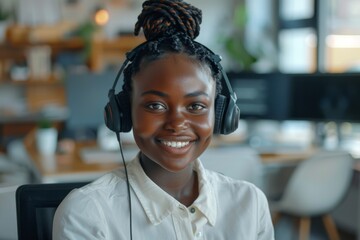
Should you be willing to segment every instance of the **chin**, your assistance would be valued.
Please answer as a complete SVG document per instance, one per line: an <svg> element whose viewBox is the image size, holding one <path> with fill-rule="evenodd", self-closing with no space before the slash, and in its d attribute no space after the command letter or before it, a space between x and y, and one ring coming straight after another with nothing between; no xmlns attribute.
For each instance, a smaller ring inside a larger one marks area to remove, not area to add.
<svg viewBox="0 0 360 240"><path fill-rule="evenodd" d="M185 156L181 157L175 156L162 156L159 160L159 157L155 162L163 168L171 172L177 172L181 171L185 169L194 162L196 158Z"/></svg>

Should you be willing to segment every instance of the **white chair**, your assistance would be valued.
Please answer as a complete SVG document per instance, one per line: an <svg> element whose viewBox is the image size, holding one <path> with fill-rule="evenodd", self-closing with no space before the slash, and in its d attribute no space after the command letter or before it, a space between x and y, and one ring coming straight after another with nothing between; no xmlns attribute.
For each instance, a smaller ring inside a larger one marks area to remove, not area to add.
<svg viewBox="0 0 360 240"><path fill-rule="evenodd" d="M293 216L300 219L299 232L299 240L309 239L311 220L312 217L321 216L328 235L330 240L340 240L339 234L330 213L341 202L350 186L353 170L354 160L349 153L341 151L323 151L304 161L296 168L288 183L285 188L283 195L280 201L276 202L270 202L270 207L273 214L273 221L275 225L283 214Z"/></svg>
<svg viewBox="0 0 360 240"><path fill-rule="evenodd" d="M256 151L251 148L247 147L239 146L227 146L223 147L208 148L200 157L204 167L210 170L216 171L225 175L233 178L247 181L252 183L256 185L260 188L263 186L262 182L263 172L262 163Z"/></svg>
<svg viewBox="0 0 360 240"><path fill-rule="evenodd" d="M29 182L29 173L27 169L23 166L20 165L12 159L7 156L3 154L0 154L0 187L5 187L15 185L19 185L24 184Z"/></svg>
<svg viewBox="0 0 360 240"><path fill-rule="evenodd" d="M0 239L12 240L16 240L17 238L17 226L16 207L15 194L18 187L17 185L13 185L15 186L1 187L0 188Z"/></svg>

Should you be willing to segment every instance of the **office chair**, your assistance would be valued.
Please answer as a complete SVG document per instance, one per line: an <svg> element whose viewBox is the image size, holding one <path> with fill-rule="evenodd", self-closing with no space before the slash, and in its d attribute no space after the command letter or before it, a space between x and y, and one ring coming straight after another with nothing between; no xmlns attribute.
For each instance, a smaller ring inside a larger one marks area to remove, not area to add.
<svg viewBox="0 0 360 240"><path fill-rule="evenodd" d="M16 191L17 226L18 236L18 240L43 240L52 239L52 225L55 212L61 202L72 189L81 187L87 183L57 183L55 184L28 184L20 186Z"/></svg>
<svg viewBox="0 0 360 240"><path fill-rule="evenodd" d="M203 164L206 169L212 170L233 178L250 182L262 189L263 187L263 171L262 164L261 160L256 151L248 147L243 147L237 146L235 147L213 148L208 148L200 157Z"/></svg>
<svg viewBox="0 0 360 240"><path fill-rule="evenodd" d="M17 239L16 215L15 194L16 190L18 187L18 185L14 185L12 186L0 187L0 239L15 240Z"/></svg>
<svg viewBox="0 0 360 240"><path fill-rule="evenodd" d="M339 234L335 224L330 214L341 202L344 198L350 186L353 170L354 160L349 153L341 151L323 151L308 159L303 161L295 170L288 183L285 188L283 195L278 202L270 202L270 208L273 213L273 222L275 227L282 215L286 215L294 217L300 220L299 231L299 240L309 239L311 220L312 217L321 217L330 240L340 240Z"/></svg>

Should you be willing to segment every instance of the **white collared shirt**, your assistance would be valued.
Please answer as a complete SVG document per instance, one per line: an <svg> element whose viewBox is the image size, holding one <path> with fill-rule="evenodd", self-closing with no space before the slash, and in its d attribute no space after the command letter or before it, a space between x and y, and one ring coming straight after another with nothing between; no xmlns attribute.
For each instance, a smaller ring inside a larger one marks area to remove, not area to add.
<svg viewBox="0 0 360 240"><path fill-rule="evenodd" d="M255 185L242 181L233 179L203 168L200 160L195 160L194 169L198 174L199 182L199 196L190 207L186 207L159 187L146 175L141 166L137 157L127 165L131 187L132 215L132 231L134 240L152 239L177 240L204 239L209 240L231 240L235 239L254 240L274 240L274 233L267 201L265 196ZM121 240L130 239L128 194L124 171L123 169L118 169L79 189L73 190L64 200L58 208L54 218L53 239L72 239L76 240L107 239Z"/></svg>

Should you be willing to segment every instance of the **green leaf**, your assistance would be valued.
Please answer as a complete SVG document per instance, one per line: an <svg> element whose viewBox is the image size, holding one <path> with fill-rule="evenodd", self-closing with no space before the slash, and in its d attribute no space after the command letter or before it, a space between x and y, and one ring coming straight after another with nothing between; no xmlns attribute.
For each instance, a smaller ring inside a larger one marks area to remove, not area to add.
<svg viewBox="0 0 360 240"><path fill-rule="evenodd" d="M239 27L241 29L245 27L247 19L246 7L245 4L241 4L237 6L234 11L234 22L235 26Z"/></svg>
<svg viewBox="0 0 360 240"><path fill-rule="evenodd" d="M38 128L44 129L45 128L51 128L52 126L52 122L50 120L46 119L41 119L38 123Z"/></svg>
<svg viewBox="0 0 360 240"><path fill-rule="evenodd" d="M0 21L2 21L6 20L10 17L10 13L6 11L0 6Z"/></svg>

